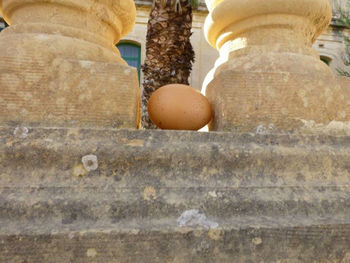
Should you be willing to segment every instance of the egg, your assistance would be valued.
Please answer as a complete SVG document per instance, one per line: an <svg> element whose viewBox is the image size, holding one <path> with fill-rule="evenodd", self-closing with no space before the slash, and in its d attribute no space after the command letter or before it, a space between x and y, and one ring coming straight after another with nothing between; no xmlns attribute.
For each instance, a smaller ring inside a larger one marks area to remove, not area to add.
<svg viewBox="0 0 350 263"><path fill-rule="evenodd" d="M183 130L197 130L209 123L212 117L212 109L208 100L208 99L195 89L187 85L179 84L169 84L158 89L151 95L148 106L148 111L150 118L155 125L162 129Z"/></svg>

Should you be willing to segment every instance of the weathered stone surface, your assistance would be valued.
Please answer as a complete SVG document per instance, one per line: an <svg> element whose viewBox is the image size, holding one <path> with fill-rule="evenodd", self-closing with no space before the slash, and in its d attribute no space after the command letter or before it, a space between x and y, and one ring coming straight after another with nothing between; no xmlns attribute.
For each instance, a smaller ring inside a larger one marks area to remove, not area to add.
<svg viewBox="0 0 350 263"><path fill-rule="evenodd" d="M296 129L301 131L304 126L305 121L312 121L316 123L328 125L332 120L350 121L350 87L345 88L334 77L328 78L319 77L316 83L314 75L303 75L302 77L297 73L238 72L233 73L228 70L222 72L211 82L212 88L207 89L207 96L211 98L212 105L215 110L215 115L210 126L212 130L231 131L254 131L261 125L282 131L292 131Z"/></svg>
<svg viewBox="0 0 350 263"><path fill-rule="evenodd" d="M0 119L1 123L13 121L31 125L65 127L69 126L78 127L98 126L109 127L136 128L139 122L140 94L136 69L130 67L121 58L118 50L114 45L123 36L130 31L135 21L136 12L133 0L113 1L79 0L75 1L70 0L43 1L39 0L1 0L0 12L11 25L0 33Z"/></svg>
<svg viewBox="0 0 350 263"><path fill-rule="evenodd" d="M303 121L312 121L326 125L333 121L350 121L350 92L345 93L340 84L331 71L320 59L316 51L312 49L312 44L319 35L327 26L331 19L331 8L329 0L317 0L313 1L297 0L282 1L278 0L265 1L255 0L244 1L238 0L207 0L207 4L210 10L206 23L206 35L209 43L220 51L220 56L213 70L208 76L204 85L207 95L213 106L215 114L214 120L210 126L210 130L250 132L255 130L257 126L262 125L266 126L273 125L277 130L286 131L300 129L303 125Z"/></svg>
<svg viewBox="0 0 350 263"><path fill-rule="evenodd" d="M349 178L350 138L346 136L283 134L266 134L204 133L191 132L72 129L48 129L25 127L2 127L0 133L0 262L239 262L348 262L350 247L350 193Z"/></svg>
<svg viewBox="0 0 350 263"><path fill-rule="evenodd" d="M348 77L338 77L338 81L339 81L344 90L344 93L350 93L350 78ZM348 102L350 103L349 100Z"/></svg>

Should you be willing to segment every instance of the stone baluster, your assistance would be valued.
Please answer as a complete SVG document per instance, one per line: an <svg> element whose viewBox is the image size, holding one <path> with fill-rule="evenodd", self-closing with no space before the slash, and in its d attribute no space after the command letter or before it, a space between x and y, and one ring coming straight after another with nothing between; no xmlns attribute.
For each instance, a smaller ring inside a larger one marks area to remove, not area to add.
<svg viewBox="0 0 350 263"><path fill-rule="evenodd" d="M250 132L262 127L284 131L299 130L307 123L311 122L322 125L326 125L333 121L345 121L350 120L350 90L342 86L326 64L320 61L318 53L312 49L312 45L315 40L328 25L332 18L330 0L206 0L210 13L205 24L205 32L208 42L220 52L220 56L214 68L208 75L203 86L209 99L213 105L215 117L210 126L211 130Z"/></svg>
<svg viewBox="0 0 350 263"><path fill-rule="evenodd" d="M136 12L133 0L112 0L108 1L90 0L0 0L0 11L5 19L11 26L1 32L0 37L0 124L22 124L36 126L95 127L136 128L139 123L139 116L140 94L136 69L129 67L121 57L119 52L115 45L119 40L131 30L135 22Z"/></svg>

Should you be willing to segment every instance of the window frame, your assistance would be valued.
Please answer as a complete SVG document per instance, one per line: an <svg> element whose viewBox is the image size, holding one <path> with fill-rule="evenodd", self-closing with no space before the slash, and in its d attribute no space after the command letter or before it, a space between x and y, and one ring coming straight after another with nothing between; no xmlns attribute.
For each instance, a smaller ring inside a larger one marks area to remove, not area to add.
<svg viewBox="0 0 350 263"><path fill-rule="evenodd" d="M138 73L138 79L140 84L141 76L141 44L140 44L136 42L125 40L122 41L120 41L116 46L118 49L122 58L127 61L127 60L132 61L137 61L137 62L139 66L137 69ZM137 47L137 53L138 57L131 57L123 56L119 48L121 46Z"/></svg>
<svg viewBox="0 0 350 263"><path fill-rule="evenodd" d="M320 58L320 60L326 64L327 66L331 66L330 65L332 61L332 58L325 56L321 55Z"/></svg>
<svg viewBox="0 0 350 263"><path fill-rule="evenodd" d="M6 28L7 26L8 28L8 25L3 17L0 16L0 23L3 23L4 26L0 26L0 32Z"/></svg>

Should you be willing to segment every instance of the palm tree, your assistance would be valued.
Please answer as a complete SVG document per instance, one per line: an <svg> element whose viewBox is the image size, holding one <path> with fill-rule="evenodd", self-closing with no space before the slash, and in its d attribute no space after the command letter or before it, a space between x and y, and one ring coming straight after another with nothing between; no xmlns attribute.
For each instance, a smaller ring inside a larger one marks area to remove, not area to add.
<svg viewBox="0 0 350 263"><path fill-rule="evenodd" d="M350 29L350 0L348 0L347 5L345 8L341 8L340 6L339 11L340 17L338 20L338 24L345 27L345 28ZM345 34L342 34L344 39L345 45L345 50L343 58L344 64L348 66L350 65L350 36ZM337 69L340 75L347 76L345 77L350 77L350 71L348 71L341 69Z"/></svg>
<svg viewBox="0 0 350 263"><path fill-rule="evenodd" d="M188 80L192 69L192 64L194 61L194 52L190 41L192 25L192 8L196 7L197 1L191 0L153 0L153 4L148 23L146 46L146 56L144 64L142 68L144 74L142 104L142 124L145 129L153 129L157 127L150 121L147 110L148 101L151 94L156 90L162 86L173 83L185 84L189 84Z"/></svg>

